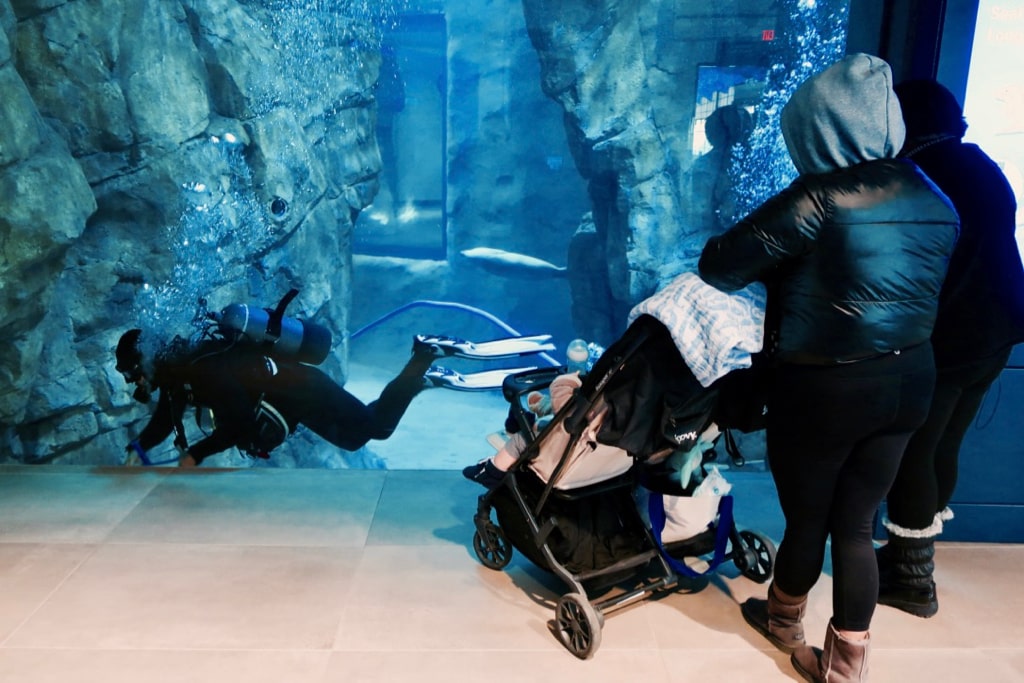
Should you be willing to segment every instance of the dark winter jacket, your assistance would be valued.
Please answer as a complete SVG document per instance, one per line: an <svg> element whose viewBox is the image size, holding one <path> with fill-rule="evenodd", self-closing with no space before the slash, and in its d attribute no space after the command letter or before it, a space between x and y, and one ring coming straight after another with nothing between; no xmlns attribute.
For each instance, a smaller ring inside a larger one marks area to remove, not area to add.
<svg viewBox="0 0 1024 683"><path fill-rule="evenodd" d="M1007 179L995 163L977 145L960 142L966 128L961 110L952 93L934 81L910 81L896 87L907 121L908 139L901 154L915 162L951 200L960 217L961 230L942 292L932 342L938 367L952 367L991 356L1012 344L1024 341L1024 270L1015 237L1016 200Z"/></svg>
<svg viewBox="0 0 1024 683"><path fill-rule="evenodd" d="M781 362L817 364L849 362L917 345L929 339L935 320L941 287L958 231L958 217L947 199L913 163L894 159L903 141L903 124L887 64L876 58L857 54L800 86L781 115L783 135L800 177L721 236L710 238L699 261L699 273L709 284L730 292L759 279L769 285L769 305L778 322L776 354Z"/></svg>

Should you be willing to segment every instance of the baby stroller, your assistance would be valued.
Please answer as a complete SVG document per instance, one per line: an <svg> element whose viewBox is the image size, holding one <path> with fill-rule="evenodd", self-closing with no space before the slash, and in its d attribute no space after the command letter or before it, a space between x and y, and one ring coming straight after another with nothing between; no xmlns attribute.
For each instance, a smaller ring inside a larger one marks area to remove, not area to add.
<svg viewBox="0 0 1024 683"><path fill-rule="evenodd" d="M475 516L474 551L484 566L498 571L509 564L514 546L534 564L557 575L569 589L556 601L555 630L560 642L579 659L590 658L599 648L605 613L656 592L676 589L681 575L700 576L682 561L687 558L705 558L709 572L730 559L744 576L761 583L771 578L776 551L772 541L759 533L737 529L731 516L732 498L722 495L714 521L693 538L663 544L658 531L664 521L652 513L650 523L641 512L633 495L640 489L650 489L656 502L662 493L675 493L660 470L669 454L692 449L714 418L717 389L701 387L681 359L665 327L651 316L640 316L597 361L574 396L544 425L539 428L526 407L526 396L550 385L565 369L544 368L511 375L503 382L503 394L510 404L510 413L530 442L499 485L480 496Z"/></svg>

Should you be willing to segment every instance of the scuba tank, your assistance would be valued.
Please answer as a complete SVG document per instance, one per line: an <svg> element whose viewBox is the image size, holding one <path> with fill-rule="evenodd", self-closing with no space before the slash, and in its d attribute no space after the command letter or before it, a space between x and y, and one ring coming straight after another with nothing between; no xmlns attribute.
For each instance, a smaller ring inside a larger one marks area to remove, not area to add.
<svg viewBox="0 0 1024 683"><path fill-rule="evenodd" d="M332 345L332 335L328 329L316 323L283 316L285 308L298 293L298 289L291 289L282 299L275 309L260 308L243 304L230 304L218 314L211 314L223 332L227 332L234 337L243 337L251 342L265 344L269 349L269 355L318 366L326 359Z"/></svg>

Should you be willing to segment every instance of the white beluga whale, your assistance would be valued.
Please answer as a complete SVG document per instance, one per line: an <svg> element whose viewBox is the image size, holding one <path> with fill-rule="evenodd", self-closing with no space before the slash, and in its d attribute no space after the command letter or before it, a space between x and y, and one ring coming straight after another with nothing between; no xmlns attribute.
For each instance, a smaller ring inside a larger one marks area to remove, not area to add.
<svg viewBox="0 0 1024 683"><path fill-rule="evenodd" d="M489 247L478 247L461 251L462 255L471 260L483 269L491 273L506 277L532 278L539 277L566 277L567 268L558 266L542 259L522 254Z"/></svg>

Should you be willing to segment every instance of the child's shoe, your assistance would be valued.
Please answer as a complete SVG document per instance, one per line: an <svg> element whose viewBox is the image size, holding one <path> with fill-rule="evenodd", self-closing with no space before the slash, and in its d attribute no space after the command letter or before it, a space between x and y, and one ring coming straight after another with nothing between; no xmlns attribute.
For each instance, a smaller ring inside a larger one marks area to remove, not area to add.
<svg viewBox="0 0 1024 683"><path fill-rule="evenodd" d="M490 459L486 459L468 467L464 468L462 472L464 477L481 485L490 490L495 488L501 484L507 473L496 467Z"/></svg>

